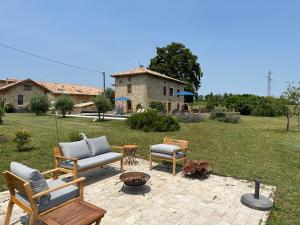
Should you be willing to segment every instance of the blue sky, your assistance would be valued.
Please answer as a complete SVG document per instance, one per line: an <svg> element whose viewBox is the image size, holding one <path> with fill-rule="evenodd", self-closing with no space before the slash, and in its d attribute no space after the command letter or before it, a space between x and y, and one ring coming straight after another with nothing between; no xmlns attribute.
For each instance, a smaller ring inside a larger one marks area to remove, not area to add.
<svg viewBox="0 0 300 225"><path fill-rule="evenodd" d="M269 68L274 72L272 87L273 95L279 95L286 88L286 81L300 81L300 1L292 0L281 1L271 0L234 1L230 0L193 0L182 1L176 0L154 0L148 1L136 0L124 1L120 0L100 1L77 1L73 0L29 1L1 0L0 5L0 42L30 52L65 62L106 72L108 75L124 70L138 66L138 62L148 67L150 59L156 54L156 46L164 46L174 41L183 43L198 56L204 75L199 93L206 94L210 92L219 93L253 93L266 96L267 83L266 78ZM101 75L70 68L44 61L0 47L0 78L12 77L19 78L28 78L58 82L78 83L96 86L102 85ZM108 77L107 84L113 84L113 79Z"/></svg>

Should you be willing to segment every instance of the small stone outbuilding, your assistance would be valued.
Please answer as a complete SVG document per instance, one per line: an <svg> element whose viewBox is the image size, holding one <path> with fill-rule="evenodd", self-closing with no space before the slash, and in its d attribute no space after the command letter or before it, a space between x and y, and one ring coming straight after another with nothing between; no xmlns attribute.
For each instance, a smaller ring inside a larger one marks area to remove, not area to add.
<svg viewBox="0 0 300 225"><path fill-rule="evenodd" d="M13 79L0 79L0 99L4 100L5 104L11 104L19 111L27 111L29 103L31 97L35 95L42 94L47 95L50 101L54 101L62 95L69 95L73 100L75 104L79 104L83 103L90 102L94 97L103 92L103 89L93 87L80 85L70 84L56 83L41 81L34 81L30 79L21 80Z"/></svg>

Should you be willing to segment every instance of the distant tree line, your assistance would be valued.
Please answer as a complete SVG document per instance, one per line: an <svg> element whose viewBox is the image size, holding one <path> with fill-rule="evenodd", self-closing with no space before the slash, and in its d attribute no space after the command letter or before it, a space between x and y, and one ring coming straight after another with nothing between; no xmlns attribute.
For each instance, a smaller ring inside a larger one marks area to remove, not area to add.
<svg viewBox="0 0 300 225"><path fill-rule="evenodd" d="M242 115L250 115L257 116L274 117L281 116L285 115L286 107L288 103L284 98L280 97L281 98L269 97L259 96L251 94L241 94L237 95L224 93L223 95L210 93L210 94L205 96L204 98L206 102L206 107L208 110L212 110L216 107L220 106L225 107L229 110L233 110L238 112Z"/></svg>

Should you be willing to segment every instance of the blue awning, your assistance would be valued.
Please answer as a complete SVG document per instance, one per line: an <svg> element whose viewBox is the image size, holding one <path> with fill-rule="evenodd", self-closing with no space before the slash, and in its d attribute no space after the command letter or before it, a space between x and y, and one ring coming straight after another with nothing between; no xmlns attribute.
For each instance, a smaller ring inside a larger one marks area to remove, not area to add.
<svg viewBox="0 0 300 225"><path fill-rule="evenodd" d="M126 101L130 100L130 98L124 97L123 96L121 97L116 98L113 100L118 101Z"/></svg>
<svg viewBox="0 0 300 225"><path fill-rule="evenodd" d="M185 91L180 91L182 92L177 92L176 95L179 96L194 96L194 93L189 92Z"/></svg>

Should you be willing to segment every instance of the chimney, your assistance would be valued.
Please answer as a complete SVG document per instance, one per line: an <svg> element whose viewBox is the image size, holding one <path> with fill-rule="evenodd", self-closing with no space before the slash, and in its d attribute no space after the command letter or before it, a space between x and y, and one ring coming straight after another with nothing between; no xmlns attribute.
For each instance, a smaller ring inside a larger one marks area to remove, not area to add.
<svg viewBox="0 0 300 225"><path fill-rule="evenodd" d="M6 78L6 85L10 84L9 83L8 78Z"/></svg>
<svg viewBox="0 0 300 225"><path fill-rule="evenodd" d="M140 69L141 68L145 67L143 65L139 65Z"/></svg>

